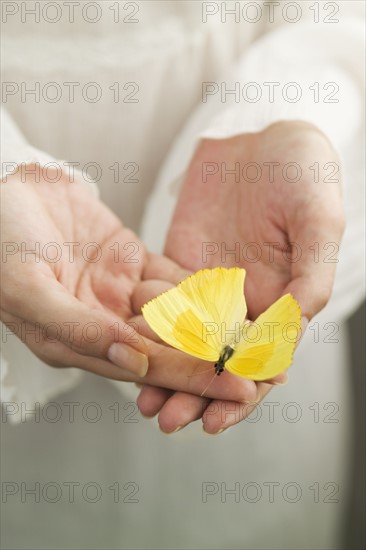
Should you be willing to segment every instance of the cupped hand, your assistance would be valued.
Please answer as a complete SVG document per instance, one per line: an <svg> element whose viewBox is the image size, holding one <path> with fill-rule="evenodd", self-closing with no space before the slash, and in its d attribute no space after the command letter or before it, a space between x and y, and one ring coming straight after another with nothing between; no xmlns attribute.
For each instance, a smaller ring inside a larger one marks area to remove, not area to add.
<svg viewBox="0 0 366 550"><path fill-rule="evenodd" d="M242 266L248 271L245 290L249 317L254 319L284 293L291 292L299 302L304 316L309 320L325 306L331 294L337 260L336 256L344 228L344 218L338 156L327 139L315 126L301 122L282 122L271 125L261 133L240 135L226 140L203 140L192 161L180 195L165 247L166 255L186 268L192 270L220 265L227 267Z"/></svg>
<svg viewBox="0 0 366 550"><path fill-rule="evenodd" d="M310 319L325 306L331 295L337 260L336 256L344 229L344 218L339 169L339 158L327 139L315 126L302 122L295 121L275 123L259 133L241 135L225 140L202 140L194 156L181 191L166 243L164 254L191 272L206 267L223 267L243 266L247 271L245 292L249 318L254 319L282 295L289 292L299 301L303 316L303 329ZM165 410L172 414L172 401L177 400L183 409L189 401L187 396L165 394L153 412L160 410L160 422L166 424ZM210 414L207 419L207 432L216 432L235 422L220 422L220 415ZM147 267L144 277L151 279L165 278L158 262ZM257 383L257 402L271 390L271 384ZM147 407L144 394L148 390L150 401L158 390L151 388L143 391L140 399L143 410ZM215 400L210 406L221 411L224 404ZM235 417L239 420L246 416L247 411L238 411ZM147 283L146 295L153 294L151 283Z"/></svg>
<svg viewBox="0 0 366 550"><path fill-rule="evenodd" d="M65 177L56 183L29 174L23 182L20 175L8 176L6 183L1 183L2 258L1 319L41 360L54 367L77 367L118 380L135 380L145 374L148 366L146 344L128 322L132 315L130 298L141 277L147 258L147 253L138 238L121 224L114 214L81 183L71 182Z"/></svg>

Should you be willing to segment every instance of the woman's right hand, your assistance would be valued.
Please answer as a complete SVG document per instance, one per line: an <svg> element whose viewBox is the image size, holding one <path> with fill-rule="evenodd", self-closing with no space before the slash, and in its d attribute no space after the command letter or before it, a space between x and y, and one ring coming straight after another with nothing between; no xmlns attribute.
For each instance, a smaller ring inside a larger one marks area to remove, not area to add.
<svg viewBox="0 0 366 550"><path fill-rule="evenodd" d="M82 184L67 181L66 177L55 184L28 173L24 182L18 174L10 175L1 185L2 251L1 319L43 362L56 367L77 367L118 380L134 380L145 375L148 367L146 343L127 323L131 316L130 297L141 278L141 274L147 259L147 253L135 234L123 226L115 215Z"/></svg>

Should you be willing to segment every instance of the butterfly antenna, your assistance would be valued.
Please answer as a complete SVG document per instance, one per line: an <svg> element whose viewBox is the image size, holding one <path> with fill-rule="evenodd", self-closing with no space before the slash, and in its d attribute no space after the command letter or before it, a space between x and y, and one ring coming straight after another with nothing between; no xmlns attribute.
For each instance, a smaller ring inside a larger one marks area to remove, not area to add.
<svg viewBox="0 0 366 550"><path fill-rule="evenodd" d="M215 373L211 380L202 393L201 392L201 397L203 397L206 392L216 377L217 375L217 373Z"/></svg>
<svg viewBox="0 0 366 550"><path fill-rule="evenodd" d="M188 375L189 378L195 376L201 375L205 373L213 370L212 367L209 367L209 368L199 372L195 372L195 370L199 367L196 367L192 374Z"/></svg>

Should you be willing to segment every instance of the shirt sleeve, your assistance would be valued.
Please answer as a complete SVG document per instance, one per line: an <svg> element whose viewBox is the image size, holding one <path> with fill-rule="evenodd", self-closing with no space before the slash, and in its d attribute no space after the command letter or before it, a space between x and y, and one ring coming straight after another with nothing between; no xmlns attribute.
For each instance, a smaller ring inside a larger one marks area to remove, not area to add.
<svg viewBox="0 0 366 550"><path fill-rule="evenodd" d="M37 171L43 171L52 182L56 182L66 177L70 182L85 185L94 196L99 197L99 192L97 184L89 178L87 180L81 171L75 168L73 164L65 160L56 159L47 153L38 149L27 142L25 137L7 110L1 107L1 166L0 175L1 181L6 182L10 175L26 172L27 167L33 166Z"/></svg>
<svg viewBox="0 0 366 550"><path fill-rule="evenodd" d="M307 21L285 26L281 25L271 32L267 27L267 32L251 46L248 52L244 53L236 66L220 81L212 83L202 83L202 101L216 104L217 114L201 133L200 137L223 138L243 133L260 131L270 124L281 120L301 120L314 124L328 137L339 153L353 139L360 128L363 117L363 65L361 61L363 56L363 20L349 13L343 14L341 9L338 23L331 24L322 22Z"/></svg>

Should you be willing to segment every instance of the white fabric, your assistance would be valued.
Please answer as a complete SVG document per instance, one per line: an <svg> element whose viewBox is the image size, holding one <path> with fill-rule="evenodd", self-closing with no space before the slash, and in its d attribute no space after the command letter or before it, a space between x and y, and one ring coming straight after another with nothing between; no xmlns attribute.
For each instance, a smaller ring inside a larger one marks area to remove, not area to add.
<svg viewBox="0 0 366 550"><path fill-rule="evenodd" d="M169 439L158 432L149 420L112 422L113 404L133 401L136 392L126 384L105 381L74 369L56 370L45 366L11 335L3 345L3 400L19 405L18 414L9 413L4 424L4 478L9 480L33 482L96 481L103 489L103 498L93 505L78 497L75 503L22 502L16 497L9 498L4 514L8 525L4 543L7 548L224 548L333 548L338 542L336 529L345 506L346 492L344 488L348 462L349 412L347 342L342 323L364 296L362 209L362 99L363 87L361 65L363 2L340 2L339 24L313 23L313 12L302 2L302 18L292 25L276 15L274 23L268 23L268 8L260 1L264 16L257 23L237 22L230 15L224 24L218 14L202 22L202 2L139 2L139 24L113 23L112 2L102 2L103 18L96 24L85 23L77 10L74 23L33 23L31 16L24 24L14 15L3 26L3 80L31 86L39 81L41 91L49 81L58 83L63 93L59 102L33 101L30 95L24 103L18 94L9 96L4 104L9 115L4 115L2 163L39 162L43 165L53 158L80 162L77 181L84 182L82 168L89 162L99 163L102 173L98 185L101 198L134 230L141 230L144 241L152 250L161 250L185 170L200 137L218 138L258 130L279 119L303 119L317 124L334 143L344 163L344 189L348 223L332 301L316 320L322 328L328 322L341 323L337 344L324 344L325 329L315 347L313 329L299 348L287 387L275 389L266 402L278 402L279 412L291 401L301 405L301 422L247 422L216 439L201 435L198 423ZM305 96L298 102L221 102L218 94L201 103L202 82L241 82L299 82ZM278 497L273 505L263 496L257 503L222 501L219 495L202 504L202 482L280 482L296 482L302 487L303 497L293 505ZM79 415L72 424L63 416L58 423L27 421L12 427L13 420L22 420L21 403L28 407L55 400L65 412L65 402L97 402L104 412L100 422L88 423ZM108 487L116 481L139 483L139 504L114 503ZM315 103L308 89L317 80L321 86L328 82L339 82L338 103ZM139 183L115 183L110 165L134 162L139 166ZM326 489L321 489L321 503L313 503L310 484L332 482L341 486L338 505L324 503ZM124 82L138 83L138 103L114 102L111 87L118 81L122 95ZM86 83L98 82L104 96L96 104L85 101L79 91ZM337 423L324 422L326 403L338 404ZM79 82L74 103L69 103L64 82ZM319 403L321 421L314 422L312 403Z"/></svg>

